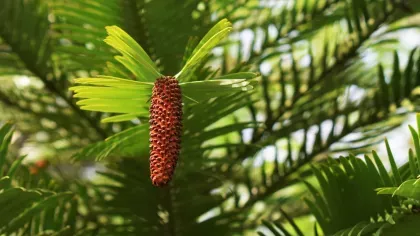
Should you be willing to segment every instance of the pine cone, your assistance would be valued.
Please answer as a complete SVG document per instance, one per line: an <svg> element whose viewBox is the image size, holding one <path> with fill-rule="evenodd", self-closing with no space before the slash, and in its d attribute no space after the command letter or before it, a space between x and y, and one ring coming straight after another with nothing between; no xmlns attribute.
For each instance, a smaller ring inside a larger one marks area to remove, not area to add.
<svg viewBox="0 0 420 236"><path fill-rule="evenodd" d="M173 77L165 76L157 79L154 85L152 94L150 110L150 171L152 183L156 186L162 187L168 184L171 180L176 166L180 151L181 136L182 128L182 101L181 90L177 80Z"/></svg>

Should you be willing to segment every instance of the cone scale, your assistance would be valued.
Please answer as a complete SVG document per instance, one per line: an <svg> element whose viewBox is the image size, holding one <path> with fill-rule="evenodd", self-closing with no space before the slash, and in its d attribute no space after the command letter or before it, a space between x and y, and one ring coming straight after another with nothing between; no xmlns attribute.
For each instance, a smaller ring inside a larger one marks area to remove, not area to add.
<svg viewBox="0 0 420 236"><path fill-rule="evenodd" d="M154 84L151 101L150 110L150 117L149 121L150 125L150 175L153 185L160 187L166 186L171 180L179 157L181 140L182 124L182 99L181 90L177 80L173 77L169 76L163 76L165 77L158 78Z"/></svg>

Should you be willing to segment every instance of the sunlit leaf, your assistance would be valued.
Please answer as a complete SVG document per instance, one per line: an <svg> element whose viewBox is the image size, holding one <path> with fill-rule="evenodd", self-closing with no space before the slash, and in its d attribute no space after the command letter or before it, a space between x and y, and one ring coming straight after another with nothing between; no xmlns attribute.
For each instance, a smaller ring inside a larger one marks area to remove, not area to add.
<svg viewBox="0 0 420 236"><path fill-rule="evenodd" d="M109 36L104 40L106 43L113 47L120 52L123 56L118 59L121 63L125 65L132 73L137 75L137 79L151 82L158 78L162 76L157 70L156 66L143 49L136 41L120 28L116 26L110 26L106 28Z"/></svg>
<svg viewBox="0 0 420 236"><path fill-rule="evenodd" d="M119 122L136 119L137 117L144 116L149 116L148 111L146 111L142 113L141 112L137 113L129 114L119 115L113 116L106 118L105 118L100 121L104 123L111 122Z"/></svg>
<svg viewBox="0 0 420 236"><path fill-rule="evenodd" d="M244 92L249 91L253 89L256 82L251 80L241 79L225 79L223 80L217 79L213 80L199 81L185 83L181 83L180 86L182 90L183 95L190 97L195 100L200 101L206 100L211 98L234 93L239 92Z"/></svg>
<svg viewBox="0 0 420 236"><path fill-rule="evenodd" d="M226 37L231 30L232 29L231 24L226 18L220 21L207 33L194 50L191 56L182 69L175 77L181 82L188 81L190 76L200 64L202 61L208 54L222 39Z"/></svg>
<svg viewBox="0 0 420 236"><path fill-rule="evenodd" d="M400 196L404 197L411 198L418 200L420 200L420 181L416 179L411 179L413 180L408 180L402 183L399 187L395 188L382 188L378 189L378 194L391 194L396 196Z"/></svg>

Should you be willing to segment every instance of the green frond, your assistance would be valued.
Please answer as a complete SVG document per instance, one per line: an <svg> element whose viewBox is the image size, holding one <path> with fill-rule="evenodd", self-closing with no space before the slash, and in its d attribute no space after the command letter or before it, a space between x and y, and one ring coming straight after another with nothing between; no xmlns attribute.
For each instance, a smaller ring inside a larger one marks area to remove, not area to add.
<svg viewBox="0 0 420 236"><path fill-rule="evenodd" d="M145 83L111 77L104 77L79 79L75 82L88 85L96 85L94 86L78 86L70 88L75 92L74 97L83 98L77 104L82 107L80 109L105 112L119 113L134 114L148 111L147 102L151 95L152 83Z"/></svg>
<svg viewBox="0 0 420 236"><path fill-rule="evenodd" d="M6 49L0 50L0 76L4 76L15 75L19 74L22 75L30 75L30 73L26 70L24 65L17 55L13 53L10 49L8 45L7 45L2 42L0 42L0 47L4 48Z"/></svg>
<svg viewBox="0 0 420 236"><path fill-rule="evenodd" d="M69 223L64 221L58 222L53 219L49 219L47 212L54 212L57 210L66 208L65 203L75 196L70 192L54 192L47 188L41 190L41 184L38 184L37 188L31 189L15 186L18 184L30 185L29 178L24 178L21 171L28 173L25 169L21 170L23 157L17 159L11 162L7 159L8 149L10 145L13 132L11 124L5 124L0 129L0 214L0 233L6 235L21 234L25 232L31 234L36 234L41 230L53 226L50 230L60 230L63 223L65 227ZM50 188L55 185L54 184L48 183ZM31 224L37 225L31 228ZM37 178L35 175L30 178ZM45 223L40 223L41 219ZM51 217L54 217L54 213ZM72 230L76 230L74 227Z"/></svg>
<svg viewBox="0 0 420 236"><path fill-rule="evenodd" d="M186 63L179 73L175 77L181 82L185 81L189 81L190 76L202 62L202 61L208 54L222 39L226 37L228 33L232 30L231 23L227 19L223 19L210 29L210 30L203 38L196 47L193 52L191 56Z"/></svg>
<svg viewBox="0 0 420 236"><path fill-rule="evenodd" d="M31 85L21 88L11 83L11 87L7 82L3 82L3 86L0 90L0 100L2 103L0 106L1 111L0 120L12 120L16 126L18 130L43 146L55 147L54 142L58 140L62 140L68 143L68 147L79 147L88 140L94 140L98 139L97 133L88 125L80 117L76 110L63 102L60 98L56 98L52 93L41 91L35 86ZM68 142L75 135L82 135L85 140L81 139L76 140L74 138L72 142ZM43 130L44 134L42 138L37 138L37 134L39 130ZM76 122L68 122L69 119L74 119ZM30 78L31 83L37 80ZM59 126L60 132L56 132Z"/></svg>
<svg viewBox="0 0 420 236"><path fill-rule="evenodd" d="M0 173L1 175L4 170L4 166L6 162L6 159L8 151L9 146L11 141L13 132L12 129L12 125L11 123L7 123L0 128ZM4 179L3 178L1 179L5 182L9 182L9 177L8 177Z"/></svg>
<svg viewBox="0 0 420 236"><path fill-rule="evenodd" d="M113 59L114 54L110 49L102 40L106 37L105 26L116 25L123 25L122 14L123 10L117 1L112 0L99 4L95 1L81 1L77 0L70 3L65 1L55 1L50 3L51 7L51 12L57 17L52 25L52 30L59 36L56 38L57 44L55 50L58 54L59 62L67 72L75 72L81 70L92 70L103 71L105 67L105 62Z"/></svg>
<svg viewBox="0 0 420 236"><path fill-rule="evenodd" d="M181 69L183 54L187 45L188 41L190 37L197 37L201 38L214 23L210 18L211 13L209 8L199 9L199 5L209 5L199 0L189 0L185 1L181 4L176 0L158 0L156 1L140 1L143 6L140 15L143 20L147 37L149 40L149 44L154 57L160 61L160 65L162 69L162 73L166 75L175 75Z"/></svg>
<svg viewBox="0 0 420 236"><path fill-rule="evenodd" d="M125 32L116 26L109 26L105 28L107 29L108 37L104 41L111 46L121 53L124 57L118 57L117 60L121 63L128 69L136 76L138 80L152 82L157 78L162 76L157 70L157 68L154 63L139 44Z"/></svg>
<svg viewBox="0 0 420 236"><path fill-rule="evenodd" d="M402 181L400 175L401 177L401 171L393 167L392 171L394 178L399 178L399 181L394 181L397 183L392 186L390 184L386 184L386 187L381 188L377 188L378 194L397 196L399 196L413 200L418 201L420 200L420 188L418 182L418 177L420 174L420 172L417 167L419 166L419 156L417 150L420 144L419 133L420 126L417 127L417 130L410 126L409 127L410 131L412 135L412 139L415 147L416 147L416 155L414 155L410 148L409 153L409 158L408 163L410 167L410 179ZM386 143L388 150L388 156L392 164L393 155L390 150L388 142ZM419 126L420 119L420 115L417 115L417 123ZM394 166L395 164L390 165Z"/></svg>
<svg viewBox="0 0 420 236"><path fill-rule="evenodd" d="M391 174L386 170L379 156L373 151L374 163L367 154L363 161L355 156L343 157L336 159L329 159L327 163L311 168L320 186L319 190L305 180L304 182L312 196L312 199L304 199L325 234L338 235L370 235L374 233L381 235L393 235L397 232L405 232L404 226L408 226L415 215L410 216L404 208L408 206L406 201L401 200L405 198L415 204L420 200L418 179L402 179L404 167L397 168L390 146L386 140L385 144L387 149L388 159L391 164ZM410 127L415 145L419 141L417 131ZM409 166L417 165L417 156L410 155ZM412 168L411 176L417 176L420 172ZM266 224L272 233L279 229ZM280 233L286 232L284 228L280 228ZM417 121L420 122L420 116L417 116ZM406 216L402 215L405 211Z"/></svg>
<svg viewBox="0 0 420 236"><path fill-rule="evenodd" d="M116 113L122 113L125 115L119 115L115 118L111 117L104 118L102 122L109 122L111 121L118 122L135 119L140 114L148 115L148 107L147 103L150 98L153 84L152 83L136 81L107 76L102 76L95 78L85 78L77 79L76 82L85 86L78 86L70 88L75 93L74 97L83 98L77 103L82 109L87 110Z"/></svg>
<svg viewBox="0 0 420 236"><path fill-rule="evenodd" d="M0 36L3 42L11 47L12 51L7 52L17 60L18 60L20 65L25 65L32 73L39 74L43 74L47 72L48 68L48 62L51 62L52 48L48 33L49 27L49 23L47 20L47 14L48 14L46 5L36 0L26 1L19 0L17 1L11 1L7 0L2 3L2 10L0 14ZM20 18L22 16L25 18Z"/></svg>
<svg viewBox="0 0 420 236"><path fill-rule="evenodd" d="M108 138L104 141L95 143L90 145L86 147L76 154L75 158L80 159L94 159L99 161L109 156L115 155L122 156L143 156L147 155L148 151L149 140L148 135L148 125L144 124L133 127L116 134ZM131 118L129 117L123 117L126 118Z"/></svg>
<svg viewBox="0 0 420 236"><path fill-rule="evenodd" d="M420 188L418 183L419 181L415 179L411 179L404 182L400 185L398 187L394 187L378 188L377 190L379 195L380 194L398 196L404 197L420 201Z"/></svg>
<svg viewBox="0 0 420 236"><path fill-rule="evenodd" d="M210 80L202 81L197 81L185 83L180 83L180 86L183 92L183 95L190 97L197 101L204 101L208 99L233 93L250 91L253 89L257 82L256 80L248 80L255 78L257 75L253 73L246 74L240 73L235 74L230 74L222 78L215 78Z"/></svg>
<svg viewBox="0 0 420 236"><path fill-rule="evenodd" d="M76 79L76 83L80 84L84 84L101 86L105 86L119 88L133 88L133 87L138 89L141 87L149 85L149 87L153 86L153 83L136 81L125 79L121 79L116 77L108 76L99 76L96 78L82 78Z"/></svg>
<svg viewBox="0 0 420 236"><path fill-rule="evenodd" d="M55 207L63 202L69 201L74 194L68 192L66 193L61 193L55 194L48 196L41 200L36 202L30 207L25 210L20 214L16 217L9 217L9 222L6 227L2 232L9 234L16 231L23 225L28 222L34 217L40 214L41 212L50 210L55 208ZM17 198L11 201L19 201ZM11 212L8 212L4 215L7 215ZM8 190L3 193L5 193L10 190ZM19 198L22 196L19 194ZM26 204L27 197L25 201Z"/></svg>

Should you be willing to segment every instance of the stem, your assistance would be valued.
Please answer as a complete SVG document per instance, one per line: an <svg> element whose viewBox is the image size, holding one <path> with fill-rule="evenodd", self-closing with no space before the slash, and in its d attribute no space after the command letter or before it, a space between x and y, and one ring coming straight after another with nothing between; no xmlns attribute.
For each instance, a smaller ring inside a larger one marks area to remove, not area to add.
<svg viewBox="0 0 420 236"><path fill-rule="evenodd" d="M164 225L164 235L167 236L175 236L176 234L176 229L175 214L175 210L173 206L173 196L171 192L172 188L172 186L171 185L162 190L164 191L163 195L163 201L165 204L165 209L167 210L168 214L168 223Z"/></svg>

